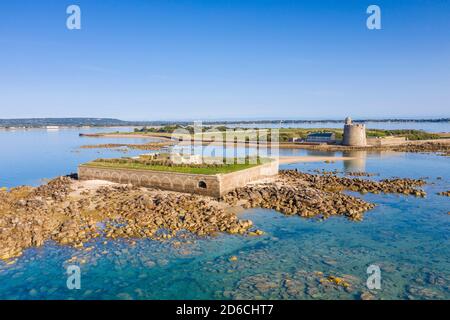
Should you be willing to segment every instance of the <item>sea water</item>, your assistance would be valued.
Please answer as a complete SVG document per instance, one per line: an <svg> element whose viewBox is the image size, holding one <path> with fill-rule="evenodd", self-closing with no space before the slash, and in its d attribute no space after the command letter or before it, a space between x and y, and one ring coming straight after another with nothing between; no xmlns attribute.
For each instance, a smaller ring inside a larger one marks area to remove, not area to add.
<svg viewBox="0 0 450 320"><path fill-rule="evenodd" d="M252 220L257 228L266 233L257 237L222 234L216 237L201 238L187 234L183 238L162 242L145 239L123 240L110 240L98 239L85 245L88 249L75 249L48 242L42 247L29 249L11 266L0 262L0 299L276 299L360 299L363 293L377 299L450 299L450 199L436 194L450 189L450 163L447 157L431 154L385 152L380 154L363 152L356 159L331 163L311 162L286 165L281 167L311 172L317 169L345 171L362 170L378 174L369 179L396 177L426 178L426 198L401 195L367 194L358 196L378 205L374 209L366 213L362 222L352 222L343 217L333 217L326 220L289 217L273 210L259 209L247 210L239 217ZM79 149L79 145L88 144L119 142L115 139L79 138L77 130L53 132L36 130L24 132L0 132L0 138L4 152L0 161L0 185L39 184L40 179L75 172L77 164L101 156L130 155L122 151L95 149ZM80 266L81 289L70 290L67 286L67 268L70 264ZM367 289L368 266L377 266L380 270L380 289ZM282 149L281 155L318 155L311 151ZM331 276L342 278L350 287L334 285L327 280ZM143 143L139 140L125 143Z"/></svg>

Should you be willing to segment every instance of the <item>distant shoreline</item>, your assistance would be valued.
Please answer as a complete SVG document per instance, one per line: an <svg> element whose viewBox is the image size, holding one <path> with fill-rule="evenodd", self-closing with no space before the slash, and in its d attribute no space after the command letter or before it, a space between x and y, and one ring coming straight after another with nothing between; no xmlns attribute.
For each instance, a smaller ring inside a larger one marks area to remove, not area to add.
<svg viewBox="0 0 450 320"><path fill-rule="evenodd" d="M301 149L327 151L389 151L424 152L433 152L442 153L448 156L450 149L450 138L439 138L441 139L425 140L408 140L404 143L400 145L394 145L374 146L370 145L358 147L332 144L329 145L325 144L306 144L291 142L281 142L277 145L279 149ZM170 135L166 134L150 133L143 134L135 133L96 133L94 134L80 134L81 137L90 137L121 138L156 138L165 141L171 141ZM198 140L193 139L189 140L180 141L178 145L188 145L194 142L200 142L204 145L213 146L211 145L228 146L236 146L236 143L221 142L217 142L210 140ZM247 147L252 147L256 148L261 147L270 147L270 145L262 144L255 142L250 142L242 142Z"/></svg>
<svg viewBox="0 0 450 320"><path fill-rule="evenodd" d="M170 121L162 121L158 120L152 121L126 121L117 119L103 118L19 118L17 119L0 119L0 128L5 129L45 128L49 127L74 128L131 127L154 126L175 125L173 124L184 125L190 125L194 121L182 121L178 120ZM299 119L295 120L283 119L271 119L266 120L206 120L202 122L205 125L228 125L275 124L279 125L300 124L342 123L345 121L342 119L327 119L305 120ZM384 119L355 119L354 122L365 123L450 123L450 118L430 118L412 119L390 118Z"/></svg>

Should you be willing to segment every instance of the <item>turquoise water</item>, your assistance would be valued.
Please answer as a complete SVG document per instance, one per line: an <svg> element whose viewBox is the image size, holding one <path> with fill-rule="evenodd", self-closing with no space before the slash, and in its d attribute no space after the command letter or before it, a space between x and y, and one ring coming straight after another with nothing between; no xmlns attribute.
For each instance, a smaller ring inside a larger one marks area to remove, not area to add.
<svg viewBox="0 0 450 320"><path fill-rule="evenodd" d="M254 209L245 211L241 217L253 220L257 228L265 231L265 235L258 237L223 235L213 238L199 238L191 236L162 243L144 239L133 242L124 240L110 241L105 244L102 238L85 246L94 248L87 251L58 246L50 242L41 248L30 249L12 265L0 264L0 299L235 299L239 298L260 299L359 299L361 294L368 291L366 284L368 265L378 265L381 270L381 289L369 291L378 299L450 299L450 285L450 201L448 197L438 196L437 192L450 189L450 163L447 157L425 154L403 153L359 153L360 160L330 163L306 163L283 166L307 171L317 169L351 171L358 169L381 174L373 179L396 176L417 178L426 176L428 183L425 189L429 195L424 199L398 195L364 195L364 199L376 203L377 207L366 214L363 222L351 222L339 216L325 221L284 216L273 210ZM85 161L99 156L99 150L78 150L77 146L89 143L102 143L106 140L79 138L76 129L63 132L54 132L0 133L1 145L8 150L0 160L0 185L11 185L38 183L39 179L73 172L78 161ZM81 267L81 290L69 290L66 285L66 267L72 263ZM328 276L343 277L351 286L346 288L319 281ZM297 155L317 154L302 150L281 150L282 155ZM121 154L111 151L100 151L103 156ZM79 258L74 262L67 262L73 256ZM182 246L175 246L175 241L183 242ZM231 256L236 256L238 261L230 261Z"/></svg>

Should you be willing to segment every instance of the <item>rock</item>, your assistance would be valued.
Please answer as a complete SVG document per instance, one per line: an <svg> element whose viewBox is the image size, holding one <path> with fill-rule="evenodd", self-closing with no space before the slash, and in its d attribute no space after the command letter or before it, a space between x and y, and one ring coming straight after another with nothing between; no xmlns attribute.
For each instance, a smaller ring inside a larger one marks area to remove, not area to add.
<svg viewBox="0 0 450 320"><path fill-rule="evenodd" d="M342 278L334 276L328 276L327 280L330 282L335 284L339 286L346 287L344 288L350 287L350 284L347 282Z"/></svg>
<svg viewBox="0 0 450 320"><path fill-rule="evenodd" d="M115 296L120 300L133 300L132 296L128 293L120 293Z"/></svg>
<svg viewBox="0 0 450 320"><path fill-rule="evenodd" d="M233 210L224 210L238 204L248 208L268 208L277 210L287 215L296 215L307 218L318 217L325 219L331 216L339 215L355 221L361 221L365 212L372 209L376 205L341 192L347 190L375 193L401 193L423 197L426 193L419 188L426 182L416 179L388 179L377 181L365 180L357 178L338 177L334 171L317 174L302 173L296 170L285 170L272 182L251 184L233 191L223 196L219 201L206 197L138 187L129 185L117 185L105 186L71 197L74 190L74 181L69 177L56 178L39 187L19 187L0 192L0 230L0 259L6 261L21 255L26 248L42 246L47 240L52 240L59 244L82 248L85 243L102 236L113 239L124 238L133 241L138 238L149 238L160 241L170 241L180 230L186 230L200 237L213 236L221 232L233 234L256 236L265 234L260 230L249 231L253 226L252 221L239 219Z"/></svg>
<svg viewBox="0 0 450 320"><path fill-rule="evenodd" d="M35 289L31 289L29 292L29 295L32 297L36 297L38 293L39 292Z"/></svg>
<svg viewBox="0 0 450 320"><path fill-rule="evenodd" d="M374 295L369 292L365 291L367 292L363 292L360 296L360 299L363 300L374 300L377 298Z"/></svg>
<svg viewBox="0 0 450 320"><path fill-rule="evenodd" d="M259 236L264 234L265 233L261 230L258 230L257 228L257 230L249 232L248 233L249 236Z"/></svg>

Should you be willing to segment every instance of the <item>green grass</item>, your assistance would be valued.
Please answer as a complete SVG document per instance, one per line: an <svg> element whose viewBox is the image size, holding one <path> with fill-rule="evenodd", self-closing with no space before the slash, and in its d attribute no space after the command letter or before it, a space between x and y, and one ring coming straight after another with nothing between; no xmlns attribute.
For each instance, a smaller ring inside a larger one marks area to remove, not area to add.
<svg viewBox="0 0 450 320"><path fill-rule="evenodd" d="M209 175L229 173L250 168L257 166L259 164L225 164L220 166L210 167L200 167L178 166L151 165L147 164L133 163L115 163L96 161L87 163L83 165L85 166L106 168L129 169L150 170L159 171L176 172L180 173L193 174L202 174Z"/></svg>

